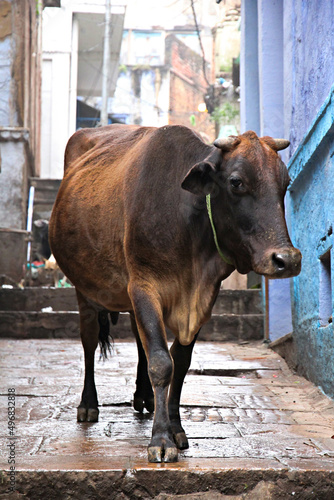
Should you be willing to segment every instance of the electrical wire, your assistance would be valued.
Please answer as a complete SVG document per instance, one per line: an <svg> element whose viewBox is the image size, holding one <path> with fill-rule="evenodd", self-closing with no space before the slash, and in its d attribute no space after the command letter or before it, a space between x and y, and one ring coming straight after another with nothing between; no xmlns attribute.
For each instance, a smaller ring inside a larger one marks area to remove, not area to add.
<svg viewBox="0 0 334 500"><path fill-rule="evenodd" d="M209 86L211 85L207 78L206 73L206 64L204 50L201 38L195 10L194 4L194 0L191 0L191 6L193 14L194 21L200 46L202 54L203 76L204 75L205 80Z"/></svg>

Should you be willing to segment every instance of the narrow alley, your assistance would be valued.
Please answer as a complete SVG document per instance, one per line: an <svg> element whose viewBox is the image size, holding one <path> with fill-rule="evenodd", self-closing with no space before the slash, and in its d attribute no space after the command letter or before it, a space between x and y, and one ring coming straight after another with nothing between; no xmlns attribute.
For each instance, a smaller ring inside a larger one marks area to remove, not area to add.
<svg viewBox="0 0 334 500"><path fill-rule="evenodd" d="M76 340L44 339L21 340L1 339L1 387L15 390L15 442L16 492L10 498L63 498L126 499L153 498L166 499L227 498L275 498L329 499L334 497L334 421L333 402L325 396L311 383L291 372L282 358L260 341L237 343L200 342L196 344L191 367L185 381L181 403L183 424L191 447L179 455L179 462L174 464L148 464L146 449L151 435L152 415L135 413L131 405L134 392L137 354L135 343L130 341L115 341L111 358L105 362L99 361L97 351L96 378L100 407L99 423L76 423L76 408L79 402L83 376L83 356L81 344ZM7 426L2 424L1 439L2 462L7 463L10 439ZM1 393L1 422L6 423L8 395ZM0 486L1 498L6 498L9 478L5 472Z"/></svg>

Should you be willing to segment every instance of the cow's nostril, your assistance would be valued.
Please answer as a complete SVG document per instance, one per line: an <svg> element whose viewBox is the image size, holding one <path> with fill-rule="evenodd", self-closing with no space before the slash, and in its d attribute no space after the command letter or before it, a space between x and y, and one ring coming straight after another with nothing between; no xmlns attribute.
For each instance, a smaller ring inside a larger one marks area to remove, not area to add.
<svg viewBox="0 0 334 500"><path fill-rule="evenodd" d="M285 268L286 267L285 262L283 255L274 253L272 257L273 262L275 266L279 271L283 271Z"/></svg>

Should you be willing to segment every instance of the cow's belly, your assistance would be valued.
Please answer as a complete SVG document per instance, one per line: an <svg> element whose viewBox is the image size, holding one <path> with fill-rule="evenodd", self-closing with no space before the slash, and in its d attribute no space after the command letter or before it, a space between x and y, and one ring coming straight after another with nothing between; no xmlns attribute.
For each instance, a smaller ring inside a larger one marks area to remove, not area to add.
<svg viewBox="0 0 334 500"><path fill-rule="evenodd" d="M128 282L127 274L125 269L114 265L103 265L106 263L100 258L94 258L93 254L85 266L82 261L76 260L75 257L71 259L67 259L65 255L59 256L57 260L61 269L73 284L85 297L99 306L112 311L126 312L132 309L131 301L129 297L127 288Z"/></svg>
<svg viewBox="0 0 334 500"><path fill-rule="evenodd" d="M127 291L127 287L118 288L116 289L112 284L109 288L106 283L100 287L98 283L88 284L83 280L75 285L76 287L85 297L99 306L110 311L119 312L128 312L132 310L132 305Z"/></svg>
<svg viewBox="0 0 334 500"><path fill-rule="evenodd" d="M55 231L56 235L52 247L55 257L60 268L72 283L87 299L108 310L122 312L131 310L132 306L128 293L128 276L121 245L114 238L110 238L110 233L100 241L96 238L87 236L87 229L83 227L77 221L75 233L67 230L67 226L61 226Z"/></svg>

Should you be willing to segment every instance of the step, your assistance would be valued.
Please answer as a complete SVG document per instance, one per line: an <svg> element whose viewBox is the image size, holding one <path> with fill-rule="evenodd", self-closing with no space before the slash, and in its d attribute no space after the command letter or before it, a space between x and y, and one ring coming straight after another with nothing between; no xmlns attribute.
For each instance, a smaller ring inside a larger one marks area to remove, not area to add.
<svg viewBox="0 0 334 500"><path fill-rule="evenodd" d="M22 289L18 288L8 289L0 288L0 311L41 311L42 308L51 307L55 311L78 311L78 305L76 295L75 288L36 287L27 287Z"/></svg>
<svg viewBox="0 0 334 500"><path fill-rule="evenodd" d="M40 218L49 220L56 197L60 186L61 180L57 179L44 179L32 177L29 180L29 185L35 187L34 197L34 201L33 220L40 219Z"/></svg>
<svg viewBox="0 0 334 500"><path fill-rule="evenodd" d="M79 338L79 316L75 288L32 287L23 289L0 289L0 337L21 338ZM213 311L211 320L202 327L199 338L208 341L243 341L259 339L263 339L263 316L260 312L261 296L259 291L247 290L238 291L222 290L220 293ZM128 313L120 313L118 324L111 327L111 334L113 338L118 339L132 338L130 317ZM173 337L170 332L167 338L172 341ZM48 311L43 311L44 308L53 308Z"/></svg>
<svg viewBox="0 0 334 500"><path fill-rule="evenodd" d="M31 186L35 187L34 204L42 204L53 205L57 195L60 186L61 180L57 179L44 179L33 177L29 178L30 187Z"/></svg>
<svg viewBox="0 0 334 500"><path fill-rule="evenodd" d="M221 289L217 298L213 311L214 314L263 314L262 303L262 294L261 290L227 290Z"/></svg>
<svg viewBox="0 0 334 500"><path fill-rule="evenodd" d="M74 339L80 337L79 328L79 311L54 311L50 312L24 311L0 311L0 337L5 338L28 339L37 338L70 338ZM120 313L119 320L116 326L112 326L111 333L113 338L122 339L132 337L129 313Z"/></svg>
<svg viewBox="0 0 334 500"><path fill-rule="evenodd" d="M202 328L198 339L208 341L239 341L258 340L263 339L264 333L263 314L212 314L211 319Z"/></svg>
<svg viewBox="0 0 334 500"><path fill-rule="evenodd" d="M32 311L0 311L0 337L21 339L28 338L79 338L79 315L78 311L54 311L50 312ZM258 314L242 315L235 315L231 314L217 315L214 314L208 323L203 326L199 335L200 340L213 341L227 341L256 340L263 338L263 316ZM132 337L130 318L129 313L120 313L119 319L117 325L112 325L111 330L112 337L116 339L123 339ZM167 335L170 341L173 338L171 334Z"/></svg>
<svg viewBox="0 0 334 500"><path fill-rule="evenodd" d="M78 310L75 288L34 287L27 287L23 289L18 288L8 289L0 288L0 311L10 310L19 311L39 311L43 308L48 307L52 307L54 311L74 311ZM262 299L260 290L225 290L221 289L215 305L213 309L213 314L262 314Z"/></svg>

